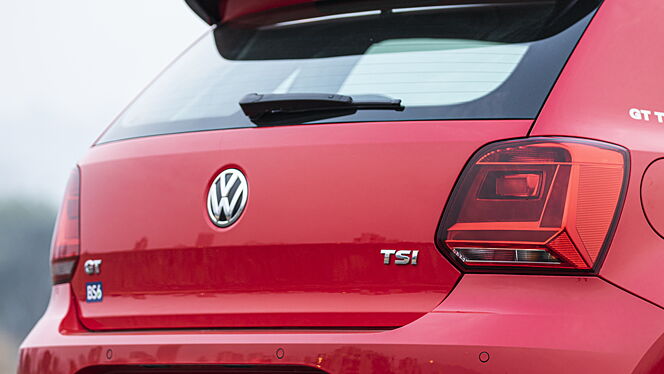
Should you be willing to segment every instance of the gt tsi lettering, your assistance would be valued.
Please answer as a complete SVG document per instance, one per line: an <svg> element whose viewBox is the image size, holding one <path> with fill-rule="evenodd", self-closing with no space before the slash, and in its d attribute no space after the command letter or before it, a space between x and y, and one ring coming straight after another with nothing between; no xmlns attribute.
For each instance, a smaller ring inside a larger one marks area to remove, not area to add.
<svg viewBox="0 0 664 374"><path fill-rule="evenodd" d="M648 122L655 121L655 120L659 123L664 123L664 112L642 109L634 108L630 108L629 113L630 117L635 120Z"/></svg>
<svg viewBox="0 0 664 374"><path fill-rule="evenodd" d="M409 264L413 265L417 265L419 250L399 250L385 249L380 251L384 258L384 265L390 265L393 254L395 258L394 264L399 265L405 265Z"/></svg>

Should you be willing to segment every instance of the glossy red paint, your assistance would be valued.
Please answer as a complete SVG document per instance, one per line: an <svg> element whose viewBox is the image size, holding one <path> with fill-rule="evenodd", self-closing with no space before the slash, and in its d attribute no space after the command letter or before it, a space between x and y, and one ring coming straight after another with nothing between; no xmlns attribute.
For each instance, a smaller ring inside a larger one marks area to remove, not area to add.
<svg viewBox="0 0 664 374"><path fill-rule="evenodd" d="M112 365L147 365L161 363L176 365L207 364L303 365L320 368L329 373L577 373L629 373L639 365L647 372L654 364L650 361L641 363L642 356L659 337L657 326L664 324L664 315L660 309L620 290L598 278L494 275L466 275L449 298L433 311L402 328L382 331L329 331L311 330L295 331L235 330L90 333L84 330L59 331L60 320L70 323L75 307L67 284L54 287L50 308L23 345L20 374L49 374L74 373L84 368L105 367ZM485 364L478 359L483 351L489 354L489 359ZM282 360L275 357L279 347L285 351Z"/></svg>
<svg viewBox="0 0 664 374"><path fill-rule="evenodd" d="M569 61L546 103L530 134L534 136L547 135L566 135L597 139L621 145L629 149L631 156L631 173L626 200L616 233L601 271L601 276L664 307L664 284L661 280L661 270L664 266L664 241L648 224L641 205L640 184L646 168L655 160L664 156L664 123L660 123L654 111L664 111L664 76L661 72L664 49L653 46L652 41L664 39L664 30L658 21L664 13L664 4L658 1L633 2L607 0L598 11ZM631 118L630 109L650 110L649 120Z"/></svg>
<svg viewBox="0 0 664 374"><path fill-rule="evenodd" d="M272 0L268 1L262 0L229 0L231 1L221 0L220 3L220 9L222 10L223 18L225 21L249 14L287 6L310 3L315 0Z"/></svg>
<svg viewBox="0 0 664 374"><path fill-rule="evenodd" d="M641 184L641 197L643 209L647 219L652 228L661 236L664 238L664 194L661 192L664 191L664 160L660 159L650 164L644 174Z"/></svg>
<svg viewBox="0 0 664 374"><path fill-rule="evenodd" d="M104 308L85 302L83 288L86 280L79 267L71 284L54 285L49 308L22 345L19 374L95 374L120 365L295 365L322 369L329 373L660 373L664 367L664 285L660 276L664 261L664 239L650 226L643 208L641 183L659 175L644 174L653 161L664 157L664 124L654 112L664 112L661 68L664 52L655 42L664 38L664 4L657 0L631 1L605 0L564 70L534 125L529 121L490 121L345 124L234 130L161 136L96 146L81 163L81 261L100 257L105 291ZM598 277L461 274L434 248L434 234L447 197L468 159L485 143L528 135L589 138L621 145L630 151L628 191L615 233ZM221 230L209 222L203 205L211 178L228 165L247 171L251 198L239 225ZM379 249L421 249L417 270L382 265ZM250 250L257 255L279 259L279 266L268 266L237 255ZM265 2L249 1L227 14L245 14ZM167 201L150 191L157 188L173 198ZM175 182L185 179L197 182L186 187ZM293 188L306 186L295 196ZM191 272L173 272L184 267Z"/></svg>
<svg viewBox="0 0 664 374"><path fill-rule="evenodd" d="M360 326L365 327L401 326L430 311L447 296L460 274L436 249L433 235L446 199L469 154L494 139L524 136L532 121L450 122L327 125L215 131L138 139L96 146L80 164L82 181L81 218L81 263L93 258L103 260L101 275L90 277L79 266L72 283L84 325L93 330L164 328ZM211 180L223 169L233 166L245 171L249 187L249 203L237 224L225 229L214 227L207 215L205 200ZM420 250L417 266L384 265L381 249ZM104 303L86 303L85 284L91 281L104 281Z"/></svg>

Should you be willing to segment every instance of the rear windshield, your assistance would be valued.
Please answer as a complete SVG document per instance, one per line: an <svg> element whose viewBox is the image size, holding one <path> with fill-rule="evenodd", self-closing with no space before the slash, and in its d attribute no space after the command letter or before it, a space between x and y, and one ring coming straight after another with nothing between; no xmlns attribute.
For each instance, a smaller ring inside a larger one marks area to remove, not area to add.
<svg viewBox="0 0 664 374"><path fill-rule="evenodd" d="M250 93L327 93L353 96L376 95L402 100L404 111L360 110L350 115L311 121L306 123L427 120L530 119L535 117L598 5L598 1L578 1L511 2L459 4L388 7L389 2L321 2L262 13L227 22L214 28L176 61L125 111L100 139L100 143L136 137L185 132L248 127L255 127L239 106L240 99Z"/></svg>

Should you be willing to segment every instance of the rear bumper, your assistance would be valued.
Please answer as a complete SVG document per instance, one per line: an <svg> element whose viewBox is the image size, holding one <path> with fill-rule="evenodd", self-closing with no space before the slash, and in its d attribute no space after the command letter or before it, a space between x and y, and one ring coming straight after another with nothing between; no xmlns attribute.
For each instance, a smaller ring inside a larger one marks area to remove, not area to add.
<svg viewBox="0 0 664 374"><path fill-rule="evenodd" d="M539 276L465 275L450 296L432 312L401 328L385 331L160 331L96 333L80 331L68 285L55 286L48 310L24 342L21 349L19 374L73 374L85 368L121 365L145 365L240 364L301 365L320 368L330 373L526 373L584 373L591 372L614 373L646 372L658 364L663 347L664 311L597 278Z"/></svg>

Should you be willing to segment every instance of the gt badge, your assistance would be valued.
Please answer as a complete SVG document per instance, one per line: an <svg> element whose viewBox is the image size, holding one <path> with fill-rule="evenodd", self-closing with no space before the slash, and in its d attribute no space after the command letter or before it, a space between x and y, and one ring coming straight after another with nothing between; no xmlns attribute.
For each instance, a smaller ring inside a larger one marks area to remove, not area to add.
<svg viewBox="0 0 664 374"><path fill-rule="evenodd" d="M87 260L84 264L84 269L86 274L89 275L96 275L100 274L100 269L102 261L101 259L89 259L91 260Z"/></svg>

